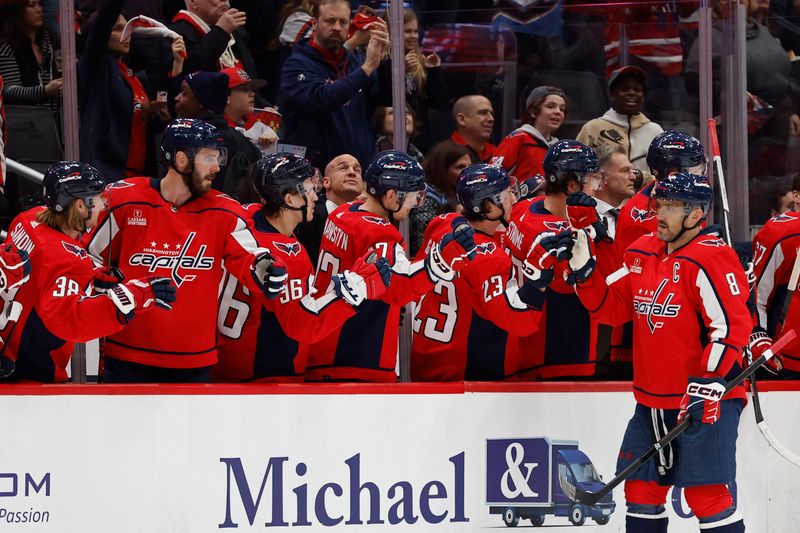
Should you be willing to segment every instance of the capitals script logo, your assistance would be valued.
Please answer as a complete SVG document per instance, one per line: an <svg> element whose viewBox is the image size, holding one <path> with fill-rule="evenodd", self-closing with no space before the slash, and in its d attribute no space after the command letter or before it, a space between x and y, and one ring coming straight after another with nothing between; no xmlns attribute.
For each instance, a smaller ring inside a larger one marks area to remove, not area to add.
<svg viewBox="0 0 800 533"><path fill-rule="evenodd" d="M191 232L186 239L185 243L181 245L178 255L167 255L163 252L155 253L159 250L152 249L132 255L129 260L129 265L148 267L148 271L152 273L159 269L167 269L171 271L171 277L177 286L181 286L185 282L194 280L197 276L193 274L181 274L186 270L212 270L215 258L204 255L208 245L201 245L196 255L188 255L191 245L196 236L196 232Z"/></svg>
<svg viewBox="0 0 800 533"><path fill-rule="evenodd" d="M295 256L299 254L301 250L301 245L298 243L288 243L274 242L276 249L290 256Z"/></svg>
<svg viewBox="0 0 800 533"><path fill-rule="evenodd" d="M648 210L644 210L636 207L633 207L631 211L631 216L634 221L641 223L655 218L654 213Z"/></svg>
<svg viewBox="0 0 800 533"><path fill-rule="evenodd" d="M390 224L389 221L383 218L379 217L368 216L364 216L363 219L368 222L378 225L383 226L387 226Z"/></svg>
<svg viewBox="0 0 800 533"><path fill-rule="evenodd" d="M570 227L568 222L564 221L544 221L543 223L545 227L549 229L558 233L569 229Z"/></svg>
<svg viewBox="0 0 800 533"><path fill-rule="evenodd" d="M706 240L699 241L698 244L701 245L711 247L725 247L726 245L722 240L718 239L704 239Z"/></svg>
<svg viewBox="0 0 800 533"><path fill-rule="evenodd" d="M82 259L89 257L87 251L83 248L74 244L69 243L62 240L62 245L66 251Z"/></svg>
<svg viewBox="0 0 800 533"><path fill-rule="evenodd" d="M648 291L643 289L639 289L639 294L634 295L634 310L637 315L645 315L649 329L653 333L664 326L664 322L655 320L658 318L673 318L677 316L681 307L680 305L671 303L675 295L671 292L664 298L662 302L659 301L668 282L668 279L663 279L655 291Z"/></svg>

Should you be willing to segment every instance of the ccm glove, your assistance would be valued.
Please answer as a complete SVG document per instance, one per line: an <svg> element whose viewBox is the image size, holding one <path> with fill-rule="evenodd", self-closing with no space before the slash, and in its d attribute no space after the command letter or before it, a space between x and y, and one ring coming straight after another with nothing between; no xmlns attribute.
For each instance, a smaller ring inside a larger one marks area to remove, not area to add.
<svg viewBox="0 0 800 533"><path fill-rule="evenodd" d="M0 252L0 290L11 290L25 283L29 278L31 271L31 266L28 253L18 248L12 244L7 244Z"/></svg>
<svg viewBox="0 0 800 533"><path fill-rule="evenodd" d="M104 294L118 284L124 281L124 276L120 270L116 267L105 267L101 268L95 269L92 284L95 292Z"/></svg>
<svg viewBox="0 0 800 533"><path fill-rule="evenodd" d="M252 267L252 275L259 286L268 299L274 299L279 297L287 281L288 277L286 266L279 260L272 257L267 251L257 256Z"/></svg>
<svg viewBox="0 0 800 533"><path fill-rule="evenodd" d="M573 244L571 232L567 230L557 234L553 232L545 232L538 235L534 241L522 266L522 272L526 279L539 289L543 289L552 281L554 273L554 267L557 261L569 259Z"/></svg>
<svg viewBox="0 0 800 533"><path fill-rule="evenodd" d="M358 306L365 300L377 298L383 294L390 284L391 274L391 268L386 259L382 257L375 259L376 255L373 251L365 261L363 258L356 262L351 269L338 274L332 278L336 294L353 306Z"/></svg>
<svg viewBox="0 0 800 533"><path fill-rule="evenodd" d="M749 340L749 346L753 360L758 359L766 351L771 348L773 341L766 331L761 328L756 328L751 334ZM781 354L776 353L762 366L769 372L776 375L784 368L784 362ZM746 361L746 364L750 364L752 361Z"/></svg>
<svg viewBox="0 0 800 533"><path fill-rule="evenodd" d="M176 300L176 288L171 279L166 277L150 277L152 278L137 279L115 285L106 294L114 303L125 322L130 321L134 316L134 311L146 309L152 305L168 310L172 309L171 303Z"/></svg>
<svg viewBox="0 0 800 533"><path fill-rule="evenodd" d="M567 215L569 222L573 229L584 229L589 227L598 222L598 218L596 210L596 200L590 196L582 192L574 192L567 196L566 203Z"/></svg>
<svg viewBox="0 0 800 533"><path fill-rule="evenodd" d="M475 255L476 245L474 241L474 230L465 222L451 232L444 236L438 244L434 242L425 258L426 269L430 277L434 280L452 281L455 277L457 271L466 265L465 257L471 260Z"/></svg>
<svg viewBox="0 0 800 533"><path fill-rule="evenodd" d="M689 416L691 425L687 430L696 431L700 429L703 424L715 424L721 417L721 401L724 395L727 384L723 378L702 378L690 377L688 387L681 401L678 422Z"/></svg>
<svg viewBox="0 0 800 533"><path fill-rule="evenodd" d="M567 275L566 282L571 285L584 282L588 279L595 270L596 262L592 241L586 230L576 230L574 237L574 243L572 249L572 254L568 261L570 267L570 271Z"/></svg>

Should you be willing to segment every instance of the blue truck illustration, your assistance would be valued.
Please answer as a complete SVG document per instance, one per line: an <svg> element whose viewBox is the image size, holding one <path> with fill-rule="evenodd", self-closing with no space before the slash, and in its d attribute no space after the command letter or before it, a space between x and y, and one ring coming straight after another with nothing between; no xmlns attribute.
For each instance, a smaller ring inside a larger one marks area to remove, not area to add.
<svg viewBox="0 0 800 533"><path fill-rule="evenodd" d="M512 439L488 439L486 448L487 466L486 501L490 514L500 514L506 526L515 527L521 519L529 519L534 526L542 526L546 515L567 517L572 524L578 526L583 525L587 517L602 525L607 524L616 507L611 493L591 507L573 501L568 495L574 495L576 486L594 493L605 485L587 455L579 449L578 442L571 440L556 440L545 437Z"/></svg>

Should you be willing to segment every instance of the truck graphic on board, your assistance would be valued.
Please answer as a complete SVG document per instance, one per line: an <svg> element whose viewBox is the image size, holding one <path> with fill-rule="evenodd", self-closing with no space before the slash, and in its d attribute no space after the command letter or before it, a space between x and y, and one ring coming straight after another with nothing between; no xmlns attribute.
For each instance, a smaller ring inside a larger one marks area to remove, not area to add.
<svg viewBox="0 0 800 533"><path fill-rule="evenodd" d="M579 449L577 441L551 439L546 437L516 439L487 439L486 454L486 501L490 514L500 514L506 526L515 527L521 519L529 519L534 526L542 526L546 515L565 517L575 526L583 525L587 517L592 519L599 525L607 524L616 507L611 492L595 505L589 506L574 502L567 494L574 494L576 486L594 493L605 485L587 455Z"/></svg>

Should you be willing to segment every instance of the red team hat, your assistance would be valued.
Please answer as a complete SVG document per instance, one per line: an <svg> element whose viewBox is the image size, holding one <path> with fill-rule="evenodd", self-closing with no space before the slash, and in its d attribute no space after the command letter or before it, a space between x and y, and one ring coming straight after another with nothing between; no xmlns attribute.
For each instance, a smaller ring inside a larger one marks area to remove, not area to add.
<svg viewBox="0 0 800 533"><path fill-rule="evenodd" d="M227 75L229 79L228 86L231 90L246 84L250 86L255 92L264 86L268 83L262 79L252 79L246 71L238 67L230 67L222 70L221 72Z"/></svg>

